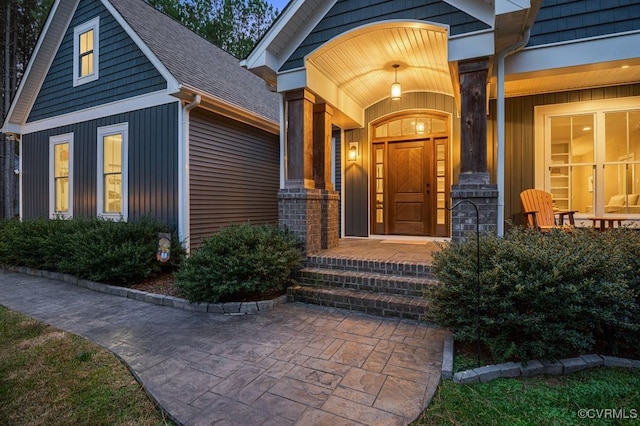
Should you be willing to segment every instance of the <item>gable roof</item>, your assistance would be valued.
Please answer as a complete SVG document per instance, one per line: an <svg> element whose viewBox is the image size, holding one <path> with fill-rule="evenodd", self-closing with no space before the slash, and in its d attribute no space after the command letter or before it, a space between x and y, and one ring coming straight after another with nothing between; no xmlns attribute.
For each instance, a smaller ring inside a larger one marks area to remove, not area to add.
<svg viewBox="0 0 640 426"><path fill-rule="evenodd" d="M240 66L240 60L231 55L141 0L108 0L168 70L183 88L203 93L224 102L230 103L274 122L279 122L279 96L268 90L263 80L257 77Z"/></svg>
<svg viewBox="0 0 640 426"><path fill-rule="evenodd" d="M278 131L280 97L268 89L264 81L242 67L239 60L141 0L101 0L149 59L167 80L170 93L179 98L190 100L193 94L201 94L204 104L218 112ZM33 104L80 0L55 0L21 83L1 131L12 132L25 122Z"/></svg>

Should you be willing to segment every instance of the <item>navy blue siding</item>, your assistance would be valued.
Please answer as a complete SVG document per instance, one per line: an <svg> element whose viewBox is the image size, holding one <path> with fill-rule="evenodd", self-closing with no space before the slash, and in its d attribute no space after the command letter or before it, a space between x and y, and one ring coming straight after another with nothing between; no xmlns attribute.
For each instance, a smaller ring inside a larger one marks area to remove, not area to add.
<svg viewBox="0 0 640 426"><path fill-rule="evenodd" d="M49 213L49 140L51 136L69 133L74 133L73 172L73 217L96 217L97 133L98 127L122 123L129 123L128 155L129 219L134 220L142 216L151 216L171 225L176 225L178 220L178 166L177 151L178 129L178 102L116 115L30 134L23 135L22 151L23 159L23 218L47 217Z"/></svg>
<svg viewBox="0 0 640 426"><path fill-rule="evenodd" d="M42 86L27 121L31 122L143 94L166 89L167 83L157 70L99 0L81 0ZM96 17L100 15L99 40L99 79L73 88L73 42L74 28Z"/></svg>
<svg viewBox="0 0 640 426"><path fill-rule="evenodd" d="M391 0L339 0L324 17L280 69L284 70L297 68L303 66L303 58L329 40L345 32L363 25L386 20L400 20L405 19L420 20L450 25L450 35L456 35L490 28L489 26L469 15L440 0L407 0L403 1Z"/></svg>
<svg viewBox="0 0 640 426"><path fill-rule="evenodd" d="M543 0L541 7L532 30L529 46L563 42L568 41L636 30L640 30L640 2L636 0Z"/></svg>

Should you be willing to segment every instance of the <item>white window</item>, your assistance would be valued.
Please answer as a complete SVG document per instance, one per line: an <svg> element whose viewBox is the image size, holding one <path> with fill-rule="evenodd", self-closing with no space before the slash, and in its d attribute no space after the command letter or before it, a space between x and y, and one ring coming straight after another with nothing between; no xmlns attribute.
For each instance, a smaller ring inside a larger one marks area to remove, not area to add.
<svg viewBox="0 0 640 426"><path fill-rule="evenodd" d="M74 28L73 83L74 87L83 84L99 79L99 17L96 18Z"/></svg>
<svg viewBox="0 0 640 426"><path fill-rule="evenodd" d="M97 212L99 216L112 219L127 220L128 210L128 173L128 123L98 128L97 135L98 144L97 151Z"/></svg>
<svg viewBox="0 0 640 426"><path fill-rule="evenodd" d="M578 211L578 216L616 216L631 217L640 216L640 98L626 98L621 100L607 100L576 104L563 104L536 107L536 139L542 138L545 142L537 144L536 164L542 164L544 168L536 167L536 187L543 187L553 195L554 205L557 209Z"/></svg>
<svg viewBox="0 0 640 426"><path fill-rule="evenodd" d="M49 209L50 217L73 217L73 133L50 137L49 142Z"/></svg>

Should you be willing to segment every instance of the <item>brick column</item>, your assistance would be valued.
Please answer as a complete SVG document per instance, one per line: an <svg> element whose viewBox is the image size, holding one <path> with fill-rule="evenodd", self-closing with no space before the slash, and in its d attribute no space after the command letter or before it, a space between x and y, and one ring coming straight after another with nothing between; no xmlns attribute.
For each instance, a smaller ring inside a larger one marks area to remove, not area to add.
<svg viewBox="0 0 640 426"><path fill-rule="evenodd" d="M322 242L323 234L322 230L323 206L323 191L316 189L294 188L285 188L280 190L278 195L279 207L279 226L283 228L287 228L302 241L304 242L304 251L306 255L314 254L322 250Z"/></svg>
<svg viewBox="0 0 640 426"><path fill-rule="evenodd" d="M335 191L323 191L322 212L322 238L321 245L322 249L330 249L338 246L339 242L339 193Z"/></svg>
<svg viewBox="0 0 640 426"><path fill-rule="evenodd" d="M452 240L457 241L462 239L470 232L475 233L477 220L480 233L495 233L497 229L498 194L497 185L490 183L487 162L487 139L486 90L488 69L489 63L487 57L461 62L458 69L460 82L461 100L461 169L459 177L459 184L452 186L451 195L452 207L464 199L474 203L478 209L478 219L476 219L476 209L470 203L463 203L457 206L452 212Z"/></svg>
<svg viewBox="0 0 640 426"><path fill-rule="evenodd" d="M460 201L467 200L473 202L478 208L479 229L480 233L496 233L497 229L497 219L498 193L497 186L493 184L478 184L466 183L468 184L454 185L450 194L453 207ZM466 237L470 232L476 233L476 210L473 205L466 203L462 203L452 210L452 241L460 241Z"/></svg>

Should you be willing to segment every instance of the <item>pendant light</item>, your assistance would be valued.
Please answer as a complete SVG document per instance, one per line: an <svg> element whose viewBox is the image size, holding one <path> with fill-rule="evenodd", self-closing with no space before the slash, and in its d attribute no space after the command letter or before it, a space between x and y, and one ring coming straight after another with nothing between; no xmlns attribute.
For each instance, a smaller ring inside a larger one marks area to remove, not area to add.
<svg viewBox="0 0 640 426"><path fill-rule="evenodd" d="M401 97L402 92L400 83L397 80L397 69L399 68L399 64L394 64L392 65L395 70L395 80L393 84L391 86L391 99L394 100L399 100Z"/></svg>

